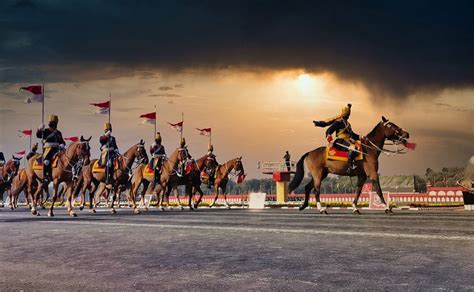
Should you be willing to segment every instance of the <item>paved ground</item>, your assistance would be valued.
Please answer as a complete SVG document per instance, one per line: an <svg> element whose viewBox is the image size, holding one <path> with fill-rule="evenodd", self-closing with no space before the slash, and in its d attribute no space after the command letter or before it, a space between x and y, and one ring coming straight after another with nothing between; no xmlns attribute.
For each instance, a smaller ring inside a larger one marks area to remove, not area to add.
<svg viewBox="0 0 474 292"><path fill-rule="evenodd" d="M55 218L47 218L45 210L40 217L32 217L27 210L10 211L3 207L0 212L0 290L151 290L163 289L196 290L367 290L413 290L424 289L474 290L474 212L454 211L398 211L392 216L369 210L359 217L348 212L332 210L330 215L318 215L313 209L302 212L295 210L234 210L162 211L154 210L142 215L132 215L130 209L121 209L116 216L103 209L96 214L80 212L78 218L67 217L63 209L57 209Z"/></svg>

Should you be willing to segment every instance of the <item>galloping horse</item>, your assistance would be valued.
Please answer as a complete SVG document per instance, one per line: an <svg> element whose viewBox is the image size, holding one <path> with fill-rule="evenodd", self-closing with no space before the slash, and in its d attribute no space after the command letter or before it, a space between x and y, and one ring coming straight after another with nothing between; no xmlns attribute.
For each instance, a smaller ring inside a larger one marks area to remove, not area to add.
<svg viewBox="0 0 474 292"><path fill-rule="evenodd" d="M134 213L138 214L140 212L137 208L136 202L136 198L140 185L143 184L143 191L141 195L141 204L144 205L144 194L149 191L154 191L149 188L152 186L157 196L157 199L160 200L159 194L162 192L163 196L170 181L175 174L176 176L176 170L179 162L184 160L186 157L186 153L184 149L178 148L171 154L169 158L165 158L161 169L160 180L159 184L156 186L154 186L154 175L144 176L144 170L147 165L141 165L136 168L133 174L131 182L131 187L129 195L129 199L134 209Z"/></svg>
<svg viewBox="0 0 474 292"><path fill-rule="evenodd" d="M215 204L218 198L219 193L219 189L221 189L224 196L225 204L226 207L231 208L227 201L227 195L226 190L227 184L229 180L228 176L234 169L238 176L244 175L244 169L242 161L242 157L241 157L230 160L223 164L218 166L216 170L216 177L214 183L214 187L215 197L213 203L208 207L212 208ZM207 183L206 181L202 183Z"/></svg>
<svg viewBox="0 0 474 292"><path fill-rule="evenodd" d="M410 134L393 123L382 117L382 121L378 123L370 133L362 141L363 160L355 161L357 167L349 173L347 171L347 162L343 161L331 161L326 159L326 147L320 147L303 155L298 162L295 175L289 185L289 191L291 192L298 187L304 176L304 165L305 163L311 175L312 179L305 187L305 199L303 204L300 208L301 211L308 206L310 192L314 189L317 203L317 207L320 213L327 213L326 208L322 208L320 201L320 188L322 180L330 173L345 176L358 176L356 197L353 202L354 212L360 214L357 208L357 203L364 184L368 177L372 182L374 187L381 201L386 207L385 213L392 213L391 209L385 202L380 185L378 171L379 167L378 158L383 149L385 140L390 140L397 144L405 144Z"/></svg>
<svg viewBox="0 0 474 292"><path fill-rule="evenodd" d="M113 191L113 197L111 207L113 213L117 213L114 207L114 203L116 199L117 192L121 191L121 189L127 185L130 179L129 174L136 159L139 162L146 161L148 157L144 148L144 141L140 139L140 142L131 146L124 154L117 157L117 169L113 172L114 177L112 190L107 190L107 202L110 195L110 192ZM98 189L99 183L106 183L106 174L105 170L98 172L94 172L94 166L98 160L94 158L91 163L83 168L82 173L75 191L75 196L80 190L81 192L82 204L80 208L82 210L85 205L85 196L86 190L89 190L89 207L93 213L95 211L93 201L94 195Z"/></svg>
<svg viewBox="0 0 474 292"><path fill-rule="evenodd" d="M11 158L7 163L0 167L0 191L1 201L3 205L3 195L5 191L10 189L12 179L16 176L19 169L20 162L20 158L15 158L17 157L12 156L12 160Z"/></svg>
<svg viewBox="0 0 474 292"><path fill-rule="evenodd" d="M67 210L69 215L74 217L78 215L72 211L72 195L73 177L72 168L81 158L86 163L88 163L90 158L90 149L89 142L91 138L85 139L81 136L80 141L71 143L66 149L57 155L57 166L53 168L52 177L53 175L53 180L54 192L51 205L49 209L48 216L54 216L53 209L58 196L58 191L59 185L63 182L66 184L65 189L67 193ZM39 154L30 158L25 169L28 180L28 190L27 192L30 197L30 201L32 205L31 212L34 215L38 215L36 208L39 194L43 188L41 187L43 178L43 169L34 169L33 164L42 156ZM49 191L47 185L44 189L48 195ZM35 187L36 191L32 192Z"/></svg>

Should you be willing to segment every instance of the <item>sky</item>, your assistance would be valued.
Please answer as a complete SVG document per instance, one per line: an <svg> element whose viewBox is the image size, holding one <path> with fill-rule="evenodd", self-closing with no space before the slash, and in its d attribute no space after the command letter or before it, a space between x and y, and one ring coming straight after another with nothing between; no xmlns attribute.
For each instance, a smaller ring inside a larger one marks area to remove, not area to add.
<svg viewBox="0 0 474 292"><path fill-rule="evenodd" d="M65 136L93 136L93 155L98 156L98 140L107 117L95 114L89 103L106 101L112 95L112 122L116 138L122 152L142 138L150 145L153 135L153 125L140 125L139 115L152 111L157 106L159 130L168 153L179 144L179 133L167 127L167 122L178 122L184 112L184 133L193 156L200 157L206 152L208 140L194 129L212 127L214 148L220 163L242 155L248 177L263 177L256 168L258 161L280 161L287 149L295 160L308 151L325 144L324 129L314 127L312 121L333 117L347 103L353 103L351 122L355 133L366 134L385 116L410 133L411 141L418 144L417 150L395 157L381 157L381 175L424 173L425 169L464 165L474 153L473 113L474 105L474 3L470 1L359 1L350 4L344 1L74 1L7 0L0 2L0 150L8 154L25 149L28 141L18 137L18 130L37 127L41 121L40 104L25 104L28 93L18 91L19 87L34 84L45 84L45 113L60 115L59 127Z"/></svg>

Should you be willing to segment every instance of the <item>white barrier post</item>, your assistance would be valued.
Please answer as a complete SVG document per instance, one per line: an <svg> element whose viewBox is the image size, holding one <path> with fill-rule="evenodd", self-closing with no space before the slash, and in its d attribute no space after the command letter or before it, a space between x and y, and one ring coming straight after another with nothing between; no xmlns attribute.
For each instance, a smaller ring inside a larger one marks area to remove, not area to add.
<svg viewBox="0 0 474 292"><path fill-rule="evenodd" d="M249 201L248 206L249 204L249 209L264 209L265 205L266 195L266 193L250 193L249 196Z"/></svg>

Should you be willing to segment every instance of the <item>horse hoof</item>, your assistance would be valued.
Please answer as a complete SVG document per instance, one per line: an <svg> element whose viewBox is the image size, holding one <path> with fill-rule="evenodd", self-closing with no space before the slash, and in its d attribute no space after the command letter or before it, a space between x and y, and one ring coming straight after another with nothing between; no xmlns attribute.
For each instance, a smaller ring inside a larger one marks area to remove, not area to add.
<svg viewBox="0 0 474 292"><path fill-rule="evenodd" d="M323 214L328 215L327 211L325 210L320 210L320 214Z"/></svg>
<svg viewBox="0 0 474 292"><path fill-rule="evenodd" d="M209 205L209 208L212 208L213 206L214 205Z"/></svg>
<svg viewBox="0 0 474 292"><path fill-rule="evenodd" d="M134 214L141 214L141 211L137 209L135 209L134 212Z"/></svg>
<svg viewBox="0 0 474 292"><path fill-rule="evenodd" d="M299 211L303 211L305 208L306 210L306 207L308 206L304 205L299 207Z"/></svg>
<svg viewBox="0 0 474 292"><path fill-rule="evenodd" d="M114 209L112 209L111 212L112 214L116 214L118 212Z"/></svg>
<svg viewBox="0 0 474 292"><path fill-rule="evenodd" d="M9 208L13 211L15 209L12 207Z"/></svg>
<svg viewBox="0 0 474 292"><path fill-rule="evenodd" d="M77 217L77 214L74 212L72 212L68 214L70 215L68 216L73 217Z"/></svg>
<svg viewBox="0 0 474 292"><path fill-rule="evenodd" d="M96 213L96 211L97 210L94 209L90 210L90 213Z"/></svg>
<svg viewBox="0 0 474 292"><path fill-rule="evenodd" d="M231 206L229 205L225 207L229 210L231 209Z"/></svg>
<svg viewBox="0 0 474 292"><path fill-rule="evenodd" d="M194 209L197 209L198 207L198 205L196 203L194 206Z"/></svg>
<svg viewBox="0 0 474 292"><path fill-rule="evenodd" d="M38 213L36 210L32 209L31 212L32 215L37 215Z"/></svg>
<svg viewBox="0 0 474 292"><path fill-rule="evenodd" d="M393 214L393 211L390 209L385 209L385 213L388 214Z"/></svg>
<svg viewBox="0 0 474 292"><path fill-rule="evenodd" d="M148 212L150 210L146 207L145 207L144 211Z"/></svg>
<svg viewBox="0 0 474 292"><path fill-rule="evenodd" d="M81 212L84 208L84 206L80 206L79 209Z"/></svg>
<svg viewBox="0 0 474 292"><path fill-rule="evenodd" d="M41 205L42 210L43 209L45 209L47 208L43 205Z"/></svg>
<svg viewBox="0 0 474 292"><path fill-rule="evenodd" d="M54 214L52 212L48 212L48 217L54 217Z"/></svg>

